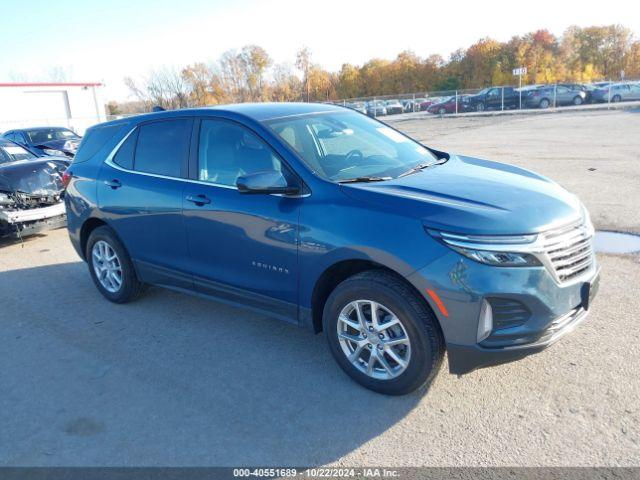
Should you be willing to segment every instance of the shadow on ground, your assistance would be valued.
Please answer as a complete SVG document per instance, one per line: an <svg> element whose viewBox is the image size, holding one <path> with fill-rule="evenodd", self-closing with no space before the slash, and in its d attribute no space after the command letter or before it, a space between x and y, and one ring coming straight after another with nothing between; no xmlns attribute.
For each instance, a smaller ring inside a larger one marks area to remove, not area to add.
<svg viewBox="0 0 640 480"><path fill-rule="evenodd" d="M91 282L84 263L79 262L0 272L0 288L4 300L2 322L0 421L4 431L0 449L0 464L11 465L312 465L334 461L395 425L417 404L424 392L397 398L375 394L359 387L338 369L329 353L323 337L269 318L198 298L152 287L138 302L117 306L102 299ZM34 292L38 292L38 302L32 301Z"/></svg>

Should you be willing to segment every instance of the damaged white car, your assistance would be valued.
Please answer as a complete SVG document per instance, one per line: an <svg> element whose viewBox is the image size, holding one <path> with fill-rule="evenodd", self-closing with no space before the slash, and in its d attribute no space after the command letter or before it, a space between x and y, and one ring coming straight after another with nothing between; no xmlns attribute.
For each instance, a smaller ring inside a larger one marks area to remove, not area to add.
<svg viewBox="0 0 640 480"><path fill-rule="evenodd" d="M11 141L0 138L0 237L10 236L21 237L37 233L44 230L59 228L66 225L66 214L63 200L64 190L63 175L70 163L69 159L53 157L40 158L25 148Z"/></svg>

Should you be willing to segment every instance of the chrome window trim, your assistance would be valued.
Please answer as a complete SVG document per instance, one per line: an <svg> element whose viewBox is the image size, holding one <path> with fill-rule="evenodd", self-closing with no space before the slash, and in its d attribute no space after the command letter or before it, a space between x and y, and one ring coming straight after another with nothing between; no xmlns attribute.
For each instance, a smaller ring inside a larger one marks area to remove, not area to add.
<svg viewBox="0 0 640 480"><path fill-rule="evenodd" d="M181 177L175 177L127 169L115 163L114 158L121 147L129 137L138 128L137 124L117 143L105 160L104 163L114 169L131 174L141 175L156 178L186 182L187 183L195 184L218 187L238 191L238 188L234 186L199 180L195 180ZM305 194L296 195L270 194L268 195L290 198L305 198L311 196L310 192Z"/></svg>

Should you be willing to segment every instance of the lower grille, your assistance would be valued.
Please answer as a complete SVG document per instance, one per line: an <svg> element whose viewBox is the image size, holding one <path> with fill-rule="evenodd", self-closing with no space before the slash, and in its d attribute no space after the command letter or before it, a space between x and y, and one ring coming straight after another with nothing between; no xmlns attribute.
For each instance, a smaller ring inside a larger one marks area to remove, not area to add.
<svg viewBox="0 0 640 480"><path fill-rule="evenodd" d="M571 324L582 318L585 312L581 307L576 307L565 314L556 318L547 326L544 329L535 331L495 331L486 339L479 344L485 348L498 348L513 347L538 344L550 341L564 330L571 328Z"/></svg>
<svg viewBox="0 0 640 480"><path fill-rule="evenodd" d="M559 282L566 282L588 271L594 265L594 255L592 242L593 232L583 221L579 221L557 229L548 231L542 234L542 243L544 251L555 276Z"/></svg>
<svg viewBox="0 0 640 480"><path fill-rule="evenodd" d="M492 297L486 299L491 305L493 316L493 331L519 326L525 323L530 318L531 313L527 307L518 301L511 299Z"/></svg>

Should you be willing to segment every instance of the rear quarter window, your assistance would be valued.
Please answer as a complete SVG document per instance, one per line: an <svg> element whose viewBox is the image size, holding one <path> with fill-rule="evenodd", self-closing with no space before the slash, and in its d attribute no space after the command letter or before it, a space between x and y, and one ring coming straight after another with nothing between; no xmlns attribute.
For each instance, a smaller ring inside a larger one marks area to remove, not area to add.
<svg viewBox="0 0 640 480"><path fill-rule="evenodd" d="M134 155L138 132L137 128L135 131L131 133L121 145L113 159L113 162L118 165L125 169L132 170L134 161Z"/></svg>
<svg viewBox="0 0 640 480"><path fill-rule="evenodd" d="M118 124L114 125L110 125L98 126L91 128L87 131L80 144L77 152L74 158L74 163L79 163L84 162L90 159L122 128L122 124Z"/></svg>

